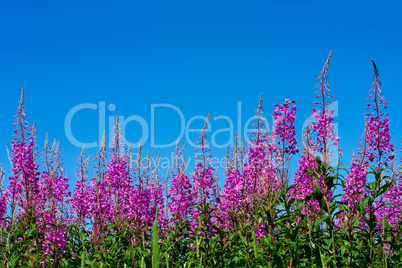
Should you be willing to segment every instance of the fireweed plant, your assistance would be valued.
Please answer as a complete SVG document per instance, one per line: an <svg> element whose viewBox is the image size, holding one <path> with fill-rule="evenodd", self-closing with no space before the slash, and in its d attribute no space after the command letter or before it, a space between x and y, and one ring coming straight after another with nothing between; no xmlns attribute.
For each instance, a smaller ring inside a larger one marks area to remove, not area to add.
<svg viewBox="0 0 402 268"><path fill-rule="evenodd" d="M402 267L402 192L401 161L396 159L394 146L391 141L387 104L380 88L379 72L373 60L373 82L369 94L363 135L348 167L343 166L341 157L333 160L333 152L337 150L341 153L333 123L332 96L327 82L331 53L318 77L317 91L311 118L307 123L299 146L297 142L295 129L296 101L288 100L274 106L272 130L264 124L264 110L261 96L254 120L254 130L249 141L236 139L234 149L228 148L224 184L220 188L218 174L213 165L206 133L209 115L197 141L197 164L192 172L185 169L184 146L177 141L173 165L164 177L160 176L158 159L151 163L149 152L145 158L140 144L136 159L131 158L131 146L127 147L123 141L119 121L115 125L111 144L107 146L105 136L95 157L85 156L85 147L78 158L74 193L69 192L69 178L65 172L59 146L56 141L50 143L47 135L42 149L37 145L35 124L29 125L26 119L23 92L15 117L15 130L10 150L10 161L12 166L7 185L3 185L5 174L0 165L0 267ZM299 157L295 174L289 173L291 157Z"/></svg>

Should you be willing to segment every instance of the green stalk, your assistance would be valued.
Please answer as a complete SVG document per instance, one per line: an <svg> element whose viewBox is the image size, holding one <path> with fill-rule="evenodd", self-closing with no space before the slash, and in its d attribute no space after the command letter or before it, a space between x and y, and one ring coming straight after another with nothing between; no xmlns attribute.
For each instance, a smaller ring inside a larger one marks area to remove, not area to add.
<svg viewBox="0 0 402 268"><path fill-rule="evenodd" d="M85 266L85 254L86 253L82 252L81 257L81 268L84 268Z"/></svg>
<svg viewBox="0 0 402 268"><path fill-rule="evenodd" d="M315 247L315 246L312 241L311 230L311 226L309 214L307 214L308 228L309 241L310 241L309 245L311 253L311 254L313 257L313 250ZM314 257L313 258L312 256L312 261L314 261Z"/></svg>
<svg viewBox="0 0 402 268"><path fill-rule="evenodd" d="M167 254L165 255L166 259L166 267L169 268L170 268L169 265L169 254Z"/></svg>
<svg viewBox="0 0 402 268"><path fill-rule="evenodd" d="M202 261L203 257L202 254L199 262L199 268L202 268Z"/></svg>
<svg viewBox="0 0 402 268"><path fill-rule="evenodd" d="M384 267L387 268L387 256L386 251L385 242L383 242L383 246L384 258ZM386 240L385 229L385 212L383 212L383 230L384 240Z"/></svg>
<svg viewBox="0 0 402 268"><path fill-rule="evenodd" d="M258 259L257 246L257 244L255 232L254 230L252 234L253 236L253 240L254 252L254 256L256 260Z"/></svg>
<svg viewBox="0 0 402 268"><path fill-rule="evenodd" d="M160 258L159 254L160 250L159 246L158 225L158 219L157 221L158 213L158 207L156 210L155 219L153 223L152 230L152 249L153 253L152 256L152 267L155 268L155 267L158 268L159 266Z"/></svg>

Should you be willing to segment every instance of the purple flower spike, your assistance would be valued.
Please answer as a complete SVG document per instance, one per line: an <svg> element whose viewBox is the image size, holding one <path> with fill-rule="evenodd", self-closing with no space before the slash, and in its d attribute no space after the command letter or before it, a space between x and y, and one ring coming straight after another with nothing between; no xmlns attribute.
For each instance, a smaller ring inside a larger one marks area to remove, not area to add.
<svg viewBox="0 0 402 268"><path fill-rule="evenodd" d="M268 150L272 153L275 160L278 174L282 186L287 185L289 180L289 162L291 158L291 155L298 153L296 138L295 124L296 112L296 105L291 106L289 105L297 103L293 101L286 100L283 105L275 105L275 110L273 114L274 122L273 133L275 137L275 143L270 145Z"/></svg>
<svg viewBox="0 0 402 268"><path fill-rule="evenodd" d="M367 109L372 109L372 112L366 114L367 120L366 135L367 147L365 155L370 162L376 161L377 171L383 164L386 168L393 158L394 146L391 142L391 138L390 131L388 113L383 114L382 110L387 108L387 104L380 88L381 83L379 79L380 78L378 70L374 61L372 60L374 69L373 72L373 80L372 87L370 91L371 93L367 100L371 99L373 101L367 105Z"/></svg>
<svg viewBox="0 0 402 268"><path fill-rule="evenodd" d="M328 72L329 62L332 52L331 51L323 68L318 78L319 82L316 86L318 90L315 94L316 99L317 98L321 100L313 103L318 104L318 108L313 108L313 118L312 127L313 133L316 133L316 138L314 143L312 144L314 149L321 153L323 162L330 164L331 156L330 145L338 145L339 137L337 137L334 130L332 114L336 113L333 109L329 109L328 106L334 102L330 100L334 97L330 93L329 85L327 81L328 76Z"/></svg>

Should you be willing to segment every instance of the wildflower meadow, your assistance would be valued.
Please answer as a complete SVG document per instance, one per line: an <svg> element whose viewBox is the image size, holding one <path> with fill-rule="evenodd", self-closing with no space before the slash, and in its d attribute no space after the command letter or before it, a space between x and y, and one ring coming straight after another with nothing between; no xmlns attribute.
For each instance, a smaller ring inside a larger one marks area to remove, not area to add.
<svg viewBox="0 0 402 268"><path fill-rule="evenodd" d="M26 115L23 92L16 112L13 137L9 154L12 170L6 172L0 169L2 184L0 188L0 267L7 267L184 267L402 267L402 166L390 133L390 121L377 67L373 60L372 86L367 85L367 96L362 96L362 102L367 101L367 110L363 111L365 124L359 144L350 163L344 163L333 121L334 110L330 108L336 89L329 91L328 78L330 54L319 74L312 111L312 118L304 129L303 140L296 140L295 120L297 115L297 100L287 100L273 107L273 125L271 129L265 125L262 93L255 113L253 129L249 140L237 139L234 148L227 148L226 167L223 180L214 167L206 130L208 118L197 142L198 163L192 171L185 168L184 142L177 141L173 167L163 176L157 161L151 162L140 146L136 158L132 159L132 148L122 141L122 132L117 118L112 141L109 145L105 136L95 157L86 155L84 147L76 163L63 163L61 151L57 142L51 144L47 138L43 146L38 144L36 126ZM70 179L64 170L65 165L76 165L76 181L74 191L70 192ZM297 159L297 167L291 168L291 158Z"/></svg>

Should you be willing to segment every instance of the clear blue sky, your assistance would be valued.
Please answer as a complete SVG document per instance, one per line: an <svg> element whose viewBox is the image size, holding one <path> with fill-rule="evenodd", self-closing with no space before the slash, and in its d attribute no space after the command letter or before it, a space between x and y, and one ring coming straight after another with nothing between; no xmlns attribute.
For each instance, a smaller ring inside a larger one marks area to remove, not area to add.
<svg viewBox="0 0 402 268"><path fill-rule="evenodd" d="M402 119L400 115L400 101L402 86L402 53L401 16L402 4L397 1L279 1L97 1L4 1L0 2L0 136L11 142L13 117L18 104L21 88L25 88L25 103L29 122L37 121L39 144L41 148L46 134L59 141L66 169L75 182L74 170L80 149L68 140L65 133L65 118L73 107L86 103L96 105L105 102L105 125L109 126L108 117L117 114L126 117L144 118L150 128L151 122L151 105L164 103L177 107L185 117L185 123L194 116L211 114L211 118L224 115L232 119L237 130L238 102L241 102L242 124L255 113L260 93L264 94L264 109L269 121L274 104L283 102L286 98L296 100L298 112L296 125L300 142L302 123L311 111L317 77L331 49L333 51L329 71L329 81L334 98L338 103L338 117L334 120L338 125L346 164L348 164L352 150L357 147L364 125L364 114L372 77L371 57L375 60L382 76L382 88L389 105L393 141L399 151L402 132ZM155 110L155 142L168 144L180 134L180 118L174 110L164 107ZM77 112L72 121L72 132L78 141L91 142L99 140L98 110L85 109ZM139 122L130 122L126 128L127 139L136 143L142 134ZM161 149L151 148L150 137L143 148L155 156L159 150L167 157L175 147ZM6 171L10 171L5 144L0 142L0 160ZM213 131L229 127L224 120L214 120L211 125ZM230 138L227 132L215 135L221 145ZM222 157L226 149L211 148L213 154ZM200 128L204 123L196 118L190 128ZM194 155L190 146L186 152L188 159ZM87 155L96 153L97 148L88 149ZM110 104L115 107L113 112L107 110ZM193 134L189 137L195 142L197 135Z"/></svg>

